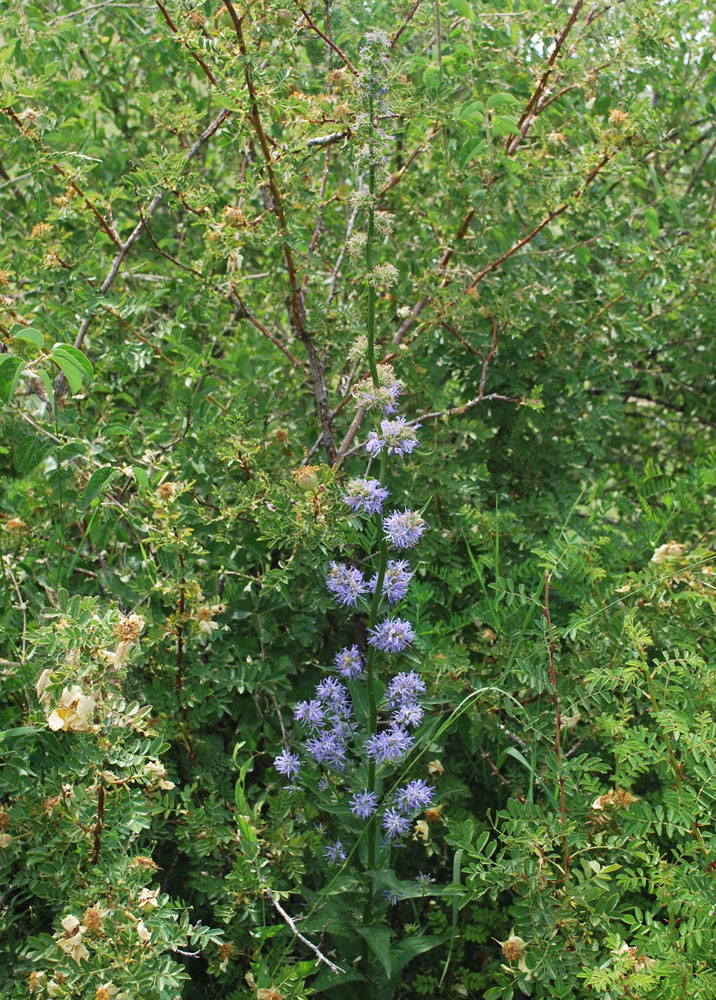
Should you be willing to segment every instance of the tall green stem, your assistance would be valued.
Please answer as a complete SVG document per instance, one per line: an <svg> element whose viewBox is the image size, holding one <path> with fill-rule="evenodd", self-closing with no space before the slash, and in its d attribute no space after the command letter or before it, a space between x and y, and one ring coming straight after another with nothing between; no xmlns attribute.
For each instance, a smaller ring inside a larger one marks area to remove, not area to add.
<svg viewBox="0 0 716 1000"><path fill-rule="evenodd" d="M373 99L371 94L369 98L368 112L369 122L369 137L368 141L369 153L369 177L368 184L370 196L370 201L368 211L368 228L365 255L368 283L367 333L368 341L368 363L373 384L377 388L379 384L378 372L375 356L375 302L376 294L372 276L373 266L373 247L375 228L375 207L374 203L375 193L374 133L373 112Z"/></svg>
<svg viewBox="0 0 716 1000"><path fill-rule="evenodd" d="M365 255L368 283L367 332L368 338L368 362L373 385L379 388L379 380L375 352L375 288L372 281L372 274L374 257L375 213L374 201L375 189L373 102L372 95L369 99L369 177L368 182L370 197L368 213L368 228ZM375 626L381 605L383 585L387 565L388 547L382 536L382 516L378 512L374 517L377 536L380 540L377 576L375 589L369 612L368 623L369 630ZM375 735L377 728L376 670L376 648L370 645L367 658L367 687L369 706L369 736ZM371 818L367 835L367 870L374 870L375 864L377 831L375 818ZM368 768L368 789L374 792L376 781L376 762L371 761ZM379 478L384 485L387 477L387 455L385 448L381 454ZM372 918L373 894L370 887L364 913L366 924Z"/></svg>

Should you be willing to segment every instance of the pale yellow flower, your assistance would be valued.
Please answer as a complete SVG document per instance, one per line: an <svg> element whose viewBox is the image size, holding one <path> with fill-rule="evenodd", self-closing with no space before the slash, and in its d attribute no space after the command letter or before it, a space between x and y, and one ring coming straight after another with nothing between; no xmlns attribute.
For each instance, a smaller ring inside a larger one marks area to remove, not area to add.
<svg viewBox="0 0 716 1000"><path fill-rule="evenodd" d="M137 903L138 907L146 914L148 915L159 907L158 898L159 890L151 890L145 887L140 892Z"/></svg>
<svg viewBox="0 0 716 1000"><path fill-rule="evenodd" d="M61 924L64 931L64 935L58 939L58 946L78 964L83 960L89 959L89 952L82 942L82 936L85 930L80 926L80 922L74 915L68 915L62 919Z"/></svg>
<svg viewBox="0 0 716 1000"><path fill-rule="evenodd" d="M657 548L654 553L651 559L652 563L660 564L669 560L678 558L686 551L686 546L678 543L672 540Z"/></svg>
<svg viewBox="0 0 716 1000"><path fill-rule="evenodd" d="M77 732L91 732L94 728L92 721L97 702L92 695L84 695L79 685L72 685L70 689L64 688L61 695L59 705L50 715L47 720L49 728L54 731L65 730L71 730Z"/></svg>

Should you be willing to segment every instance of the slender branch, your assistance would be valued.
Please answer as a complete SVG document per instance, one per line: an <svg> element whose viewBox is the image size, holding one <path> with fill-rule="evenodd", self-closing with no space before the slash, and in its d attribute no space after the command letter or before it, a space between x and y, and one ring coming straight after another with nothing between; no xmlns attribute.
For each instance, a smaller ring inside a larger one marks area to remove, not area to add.
<svg viewBox="0 0 716 1000"><path fill-rule="evenodd" d="M483 279L487 275L499 267L520 249L527 244L543 229L552 221L563 213L569 208L571 201L566 201L558 208L548 213L543 220L524 237L518 241L507 251L476 274L470 283L463 291L463 295L473 290ZM576 193L574 197L579 198L597 175L615 154L611 153L604 156L590 173L582 186Z"/></svg>
<svg viewBox="0 0 716 1000"><path fill-rule="evenodd" d="M296 938L302 942L316 957L319 961L327 966L335 974L343 974L344 970L332 962L321 952L317 946L300 933L294 921L282 906L270 889L267 886L264 890L270 901L276 910L289 927Z"/></svg>
<svg viewBox="0 0 716 1000"><path fill-rule="evenodd" d="M202 58L196 53L190 50L190 55L201 67L208 80L214 85L218 85L218 81L211 70ZM156 4L170 29L175 34L179 34L178 28L171 18L165 6L159 0L155 0Z"/></svg>
<svg viewBox="0 0 716 1000"><path fill-rule="evenodd" d="M21 612L22 620L21 653L21 659L24 664L26 657L26 647L27 625L26 606L21 594L16 578L10 565L3 560L3 567L9 576L18 599L18 605Z"/></svg>
<svg viewBox="0 0 716 1000"><path fill-rule="evenodd" d="M536 116L538 106L553 70L557 59L565 41L576 21L585 0L576 0L571 13L563 30L556 40L548 60L547 65L520 118L518 122L518 134L506 142L505 147L509 155L513 154L526 134L528 128Z"/></svg>
<svg viewBox="0 0 716 1000"><path fill-rule="evenodd" d="M394 48L403 32L406 30L417 10L420 5L421 0L416 0L416 1L408 14L406 19L393 37L390 43L390 49Z"/></svg>
<svg viewBox="0 0 716 1000"><path fill-rule="evenodd" d="M275 177L270 147L260 113L257 93L249 67L241 19L238 15L231 0L223 0L233 24L240 52L245 62L244 77L250 101L250 116L263 156L273 211L278 221L283 237L282 247L288 275L291 298L290 314L294 333L301 340L307 353L309 370L319 422L323 436L323 442L330 464L335 463L336 449L329 413L327 388L324 371L318 356L314 339L306 328L305 308L294 257L288 239L287 223L281 194Z"/></svg>
<svg viewBox="0 0 716 1000"><path fill-rule="evenodd" d="M98 863L100 854L101 842L101 837L104 825L105 789L104 785L101 780L98 784L97 805L96 819L93 831L93 848L90 860L90 864L94 866ZM106 767L106 761L104 766Z"/></svg>
<svg viewBox="0 0 716 1000"><path fill-rule="evenodd" d="M100 295L105 295L114 282L129 251L144 232L146 218L151 218L155 213L165 192L161 191L155 195L148 207L127 238L121 245L99 290ZM219 129L231 112L224 108L203 132L184 156L184 169L194 159L205 143ZM87 332L94 318L95 313L90 313L83 320L74 341L75 348L81 349ZM67 384L64 374L60 373L55 380L55 395L61 397L66 392Z"/></svg>
<svg viewBox="0 0 716 1000"><path fill-rule="evenodd" d="M354 75L358 76L358 71L351 61L334 41L315 24L304 7L297 3L298 8L301 12L309 28L321 37L332 50L336 53L346 66Z"/></svg>

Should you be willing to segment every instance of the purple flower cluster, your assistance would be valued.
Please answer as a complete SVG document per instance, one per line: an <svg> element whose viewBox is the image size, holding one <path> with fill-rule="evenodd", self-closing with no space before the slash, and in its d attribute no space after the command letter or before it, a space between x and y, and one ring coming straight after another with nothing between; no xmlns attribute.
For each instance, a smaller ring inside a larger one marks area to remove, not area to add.
<svg viewBox="0 0 716 1000"><path fill-rule="evenodd" d="M370 584L365 579L362 571L355 567L348 566L334 561L330 565L329 573L326 581L327 587L340 605L355 607L362 596L370 590Z"/></svg>
<svg viewBox="0 0 716 1000"><path fill-rule="evenodd" d="M357 646L353 646L344 648L335 655L334 662L341 676L346 679L353 680L358 678L363 674L365 666L364 659Z"/></svg>
<svg viewBox="0 0 716 1000"><path fill-rule="evenodd" d="M348 481L343 496L344 503L355 513L362 513L368 515L373 515L382 511L383 504L389 494L388 490L376 479L356 477Z"/></svg>
<svg viewBox="0 0 716 1000"><path fill-rule="evenodd" d="M274 765L278 773L287 777L292 780L297 776L300 770L300 758L295 754L290 753L286 747L280 755L274 758Z"/></svg>
<svg viewBox="0 0 716 1000"><path fill-rule="evenodd" d="M358 818L367 819L374 813L378 806L378 802L376 794L368 790L364 790L354 794L350 801L351 810Z"/></svg>
<svg viewBox="0 0 716 1000"><path fill-rule="evenodd" d="M396 381L375 387L370 379L366 379L357 385L353 393L355 399L359 407L365 409L382 408L385 415L393 415L397 410L397 401L402 392L402 384Z"/></svg>
<svg viewBox="0 0 716 1000"><path fill-rule="evenodd" d="M369 630L368 642L380 651L393 654L403 652L412 642L414 638L414 632L409 622L403 619L388 617Z"/></svg>
<svg viewBox="0 0 716 1000"><path fill-rule="evenodd" d="M412 671L399 673L389 682L386 694L387 703L393 709L402 708L409 704L416 702L419 697L425 694L426 686L420 675L416 671Z"/></svg>
<svg viewBox="0 0 716 1000"><path fill-rule="evenodd" d="M404 835L410 828L410 820L412 815L430 804L434 788L428 785L421 779L414 779L404 787L397 790L392 804L385 809L382 821L382 826L388 838L393 839Z"/></svg>
<svg viewBox="0 0 716 1000"><path fill-rule="evenodd" d="M417 544L425 530L427 524L417 511L408 511L407 509L401 512L394 511L383 519L384 537L394 547L400 549L411 548Z"/></svg>
<svg viewBox="0 0 716 1000"><path fill-rule="evenodd" d="M398 763L408 754L414 743L413 737L402 727L398 725L392 725L389 729L377 733L368 738L365 744L366 755L377 764L390 763Z"/></svg>
<svg viewBox="0 0 716 1000"><path fill-rule="evenodd" d="M352 707L348 691L340 681L333 677L326 677L317 685L315 700L299 702L294 711L294 719L311 731L311 736L305 741L305 748L314 761L333 770L343 770L346 766L348 742L353 737Z"/></svg>
<svg viewBox="0 0 716 1000"><path fill-rule="evenodd" d="M385 446L389 454L393 454L403 457L412 453L419 443L415 432L422 425L418 424L411 425L407 423L403 417L398 417L393 420L385 419L381 421L381 432L371 431L366 442L366 449L371 456L377 456Z"/></svg>
<svg viewBox="0 0 716 1000"><path fill-rule="evenodd" d="M329 864L333 865L337 865L346 860L346 855L340 840L338 838L335 843L327 845L324 849L324 854Z"/></svg>
<svg viewBox="0 0 716 1000"><path fill-rule="evenodd" d="M404 598L414 574L406 560L388 560L383 582L383 593L390 604L395 604ZM378 576L376 572L370 581L371 589L374 593L377 585Z"/></svg>
<svg viewBox="0 0 716 1000"><path fill-rule="evenodd" d="M386 842L405 836L410 830L413 815L430 804L434 789L421 779L413 779L381 801L373 780L377 769L401 764L415 745L414 730L421 724L424 712L421 702L427 686L416 670L399 672L389 680L382 705L375 706L374 689L368 692L371 719L376 720L376 709L381 710L377 724L358 738L350 691L358 696L358 683L368 672L369 684L375 684L376 652L393 655L406 651L416 636L410 621L384 610L405 600L414 572L406 559L386 559L386 540L394 549L405 550L417 545L426 529L426 522L417 510L394 510L382 516L389 492L379 479L359 476L348 480L341 498L351 513L375 518L372 538L382 533L381 558L385 560L380 593L378 587L379 571L367 578L359 567L336 561L330 563L325 585L341 607L356 608L372 593L371 622L367 636L368 656L361 644L342 647L334 656L335 674L324 677L317 685L314 697L296 704L293 718L305 731L301 757L309 756L318 767L335 773L318 775L317 789L343 790L352 816L364 823L377 816ZM409 424L402 416L380 419L380 431L372 430L365 445L369 454L409 456L418 445L416 431L421 424ZM379 370L377 387L367 378L354 391L359 405L365 409L382 407L386 414L393 415L402 388L389 367ZM293 789L301 768L301 758L286 748L274 761L276 770L290 780ZM341 865L347 854L339 839L322 848L328 864ZM372 777L366 788L365 773L366 768ZM358 704L364 705L365 692ZM384 615L377 622L376 613Z"/></svg>

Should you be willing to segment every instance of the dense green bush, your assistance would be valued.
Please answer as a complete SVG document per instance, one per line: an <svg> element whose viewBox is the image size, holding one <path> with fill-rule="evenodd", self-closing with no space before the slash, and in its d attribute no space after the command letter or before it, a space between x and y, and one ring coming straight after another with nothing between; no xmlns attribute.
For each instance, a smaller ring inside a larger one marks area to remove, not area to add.
<svg viewBox="0 0 716 1000"><path fill-rule="evenodd" d="M716 994L714 943L716 748L714 495L716 491L713 240L716 122L713 13L694 0L349 2L22 2L1 4L0 199L0 495L1 617L0 987L3 997L158 998L442 997L709 1000ZM365 644L365 622L337 610L324 586L329 561L378 549L377 531L345 515L344 480L365 471L364 441L375 420L351 396L379 361L391 365L404 388L400 414L421 424L419 452L391 469L392 505L420 509L428 523L405 611L417 634L407 663L425 679L427 715L406 768L436 786L436 803L417 818L402 850L370 852L373 823L360 830L332 785L286 788L272 758L299 738L291 717L346 643ZM323 848L340 831L349 850L345 865L326 866Z"/></svg>

